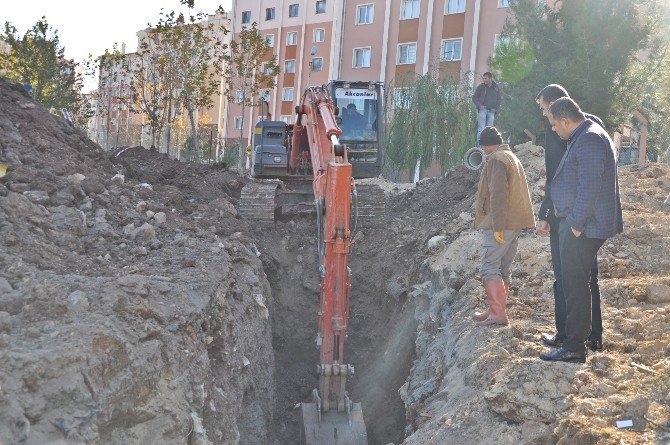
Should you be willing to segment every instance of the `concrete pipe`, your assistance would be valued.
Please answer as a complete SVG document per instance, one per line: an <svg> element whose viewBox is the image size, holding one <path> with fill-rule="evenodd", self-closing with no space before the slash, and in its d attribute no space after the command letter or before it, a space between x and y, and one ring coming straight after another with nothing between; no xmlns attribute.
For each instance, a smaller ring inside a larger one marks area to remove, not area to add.
<svg viewBox="0 0 670 445"><path fill-rule="evenodd" d="M468 169L475 170L479 170L483 165L485 161L485 154L482 149L477 147L473 147L467 151L464 157L464 164Z"/></svg>

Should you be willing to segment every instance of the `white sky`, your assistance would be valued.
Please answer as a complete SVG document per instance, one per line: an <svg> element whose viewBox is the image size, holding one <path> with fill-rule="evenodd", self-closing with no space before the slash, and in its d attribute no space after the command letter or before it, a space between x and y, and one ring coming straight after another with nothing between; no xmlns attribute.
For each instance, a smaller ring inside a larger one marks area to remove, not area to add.
<svg viewBox="0 0 670 445"><path fill-rule="evenodd" d="M122 42L126 42L126 52L134 52L137 48L136 32L147 27L147 23L155 24L158 20L161 7L167 12L172 10L187 11L188 9L180 5L179 0L115 0L111 1L81 0L0 0L0 24L4 29L4 23L8 21L17 28L21 35L44 15L52 27L58 30L61 44L65 49L65 56L81 63L90 54L97 56L103 54L105 49L110 48L117 41L120 47ZM195 0L195 12L213 13L220 4L227 11L231 10L233 0Z"/></svg>

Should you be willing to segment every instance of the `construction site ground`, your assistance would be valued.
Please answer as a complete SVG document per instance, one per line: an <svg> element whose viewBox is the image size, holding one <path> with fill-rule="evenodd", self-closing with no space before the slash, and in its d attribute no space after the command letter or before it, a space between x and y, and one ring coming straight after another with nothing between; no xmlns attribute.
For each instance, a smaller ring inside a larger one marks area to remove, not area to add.
<svg viewBox="0 0 670 445"><path fill-rule="evenodd" d="M139 146L107 153L61 119L51 115L16 86L0 79L0 162L9 166L0 181L0 444L295 444L298 438L300 405L317 385L318 350L315 345L319 291L314 216L302 215L265 225L240 218L234 206L247 179L220 165L207 166L177 161ZM469 316L485 303L478 275L479 233L471 228L478 174L457 166L441 177L411 185L371 180L386 192L387 212L358 231L351 251L352 287L350 324L345 357L357 370L348 385L351 399L362 402L370 444L670 444L670 206L663 203L670 190L670 167L658 164L619 167L626 232L606 242L600 252L605 351L592 354L585 365L540 362L540 333L553 331L552 276L547 239L525 232L514 264L509 326L477 329ZM543 149L528 143L514 148L525 167L536 206L544 193ZM621 420L632 420L632 428L617 428Z"/></svg>

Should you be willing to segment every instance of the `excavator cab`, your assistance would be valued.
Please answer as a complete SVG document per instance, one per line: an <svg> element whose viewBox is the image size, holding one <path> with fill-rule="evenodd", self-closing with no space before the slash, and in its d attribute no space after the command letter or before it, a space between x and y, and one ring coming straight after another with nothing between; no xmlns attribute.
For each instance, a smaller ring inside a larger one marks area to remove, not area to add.
<svg viewBox="0 0 670 445"><path fill-rule="evenodd" d="M347 146L348 159L352 166L353 177L357 179L377 177L381 174L383 163L382 147L383 141L383 83L377 82L332 80L325 86L339 113L338 124L343 132L339 140ZM252 176L260 178L280 178L285 181L289 175L296 178L302 176L312 179L309 158L301 159L302 168L292 171L288 166L290 155L293 126L280 121L259 121L255 126L253 139ZM309 152L304 152L299 154L309 156Z"/></svg>
<svg viewBox="0 0 670 445"><path fill-rule="evenodd" d="M338 123L343 132L340 138L341 143L346 144L348 151L348 159L352 165L354 178L367 178L376 177L381 174L383 163L382 152L383 136L383 84L378 82L333 80L327 86L335 105L339 111Z"/></svg>

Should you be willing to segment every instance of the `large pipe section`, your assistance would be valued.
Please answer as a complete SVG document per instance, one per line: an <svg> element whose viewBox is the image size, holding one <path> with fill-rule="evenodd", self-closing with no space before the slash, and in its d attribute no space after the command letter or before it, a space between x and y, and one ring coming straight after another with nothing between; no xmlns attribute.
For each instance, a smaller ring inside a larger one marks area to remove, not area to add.
<svg viewBox="0 0 670 445"><path fill-rule="evenodd" d="M485 162L486 155L482 149L478 147L473 147L466 152L464 158L464 164L468 169L473 170L478 170L482 167Z"/></svg>

